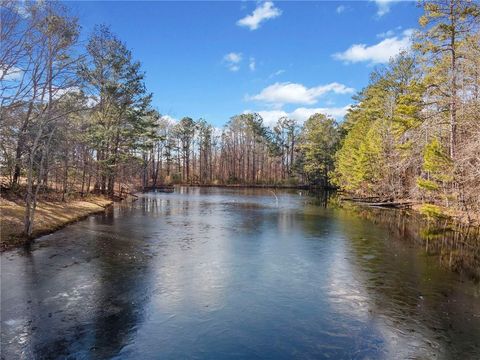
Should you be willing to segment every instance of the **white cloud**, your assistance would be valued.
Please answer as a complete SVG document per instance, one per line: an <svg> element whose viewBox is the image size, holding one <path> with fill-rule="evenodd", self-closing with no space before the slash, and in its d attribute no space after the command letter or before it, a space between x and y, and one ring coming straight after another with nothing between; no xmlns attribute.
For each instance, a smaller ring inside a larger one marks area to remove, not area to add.
<svg viewBox="0 0 480 360"><path fill-rule="evenodd" d="M267 110L263 111L258 111L257 113L261 116L263 120L265 125L271 127L275 126L278 120L279 119L283 117L288 117L288 113L282 110ZM249 113L253 111L251 111L246 111L246 113Z"/></svg>
<svg viewBox="0 0 480 360"><path fill-rule="evenodd" d="M402 34L404 37L408 37L409 39L415 34L417 30L413 28L407 28L409 29L405 29L402 33Z"/></svg>
<svg viewBox="0 0 480 360"><path fill-rule="evenodd" d="M267 1L258 5L251 15L248 15L241 19L236 22L238 26L248 27L251 31L258 29L261 23L269 19L275 18L281 15L282 11L274 6L273 1Z"/></svg>
<svg viewBox="0 0 480 360"><path fill-rule="evenodd" d="M100 98L92 95L87 97L87 101L86 104L88 108L92 108L97 105L100 101Z"/></svg>
<svg viewBox="0 0 480 360"><path fill-rule="evenodd" d="M347 10L347 7L343 5L341 5L337 7L336 10L337 13L340 14L346 11L344 10Z"/></svg>
<svg viewBox="0 0 480 360"><path fill-rule="evenodd" d="M302 122L306 120L311 116L316 113L320 113L331 116L337 119L344 117L351 105L348 105L343 107L337 107L315 108L307 108L303 107L295 109L290 115L290 117Z"/></svg>
<svg viewBox="0 0 480 360"><path fill-rule="evenodd" d="M255 57L254 59L254 57L250 57L249 62L249 68L251 71L255 71L256 67Z"/></svg>
<svg viewBox="0 0 480 360"><path fill-rule="evenodd" d="M19 80L22 78L23 72L20 68L13 66L8 67L10 66L1 65L0 63L0 80L9 81L14 81Z"/></svg>
<svg viewBox="0 0 480 360"><path fill-rule="evenodd" d="M309 117L317 113L320 113L331 116L338 120L342 118L347 112L351 105L348 105L343 107L309 108L301 107L296 109L291 112L287 112L283 110L266 110L256 111L263 119L265 125L272 127L276 125L278 119L282 117L287 117L296 120L299 124L303 124ZM249 110L245 110L244 113L252 113L253 111Z"/></svg>
<svg viewBox="0 0 480 360"><path fill-rule="evenodd" d="M229 70L235 72L239 70L240 68L239 64L242 60L242 54L240 53L231 52L231 53L226 54L223 59L224 62Z"/></svg>
<svg viewBox="0 0 480 360"><path fill-rule="evenodd" d="M176 124L178 123L178 119L175 118L169 115L162 115L161 118L168 122L172 124Z"/></svg>
<svg viewBox="0 0 480 360"><path fill-rule="evenodd" d="M53 99L60 99L66 95L69 94L78 94L82 91L81 90L78 86L70 86L72 87L62 88L54 88L52 92L52 95Z"/></svg>
<svg viewBox="0 0 480 360"><path fill-rule="evenodd" d="M213 137L217 137L221 136L224 130L224 128L223 127L219 127L213 126L213 130L212 133Z"/></svg>
<svg viewBox="0 0 480 360"><path fill-rule="evenodd" d="M247 96L247 99L280 105L289 103L300 104L312 104L316 103L319 97L327 93L332 92L338 94L346 94L354 92L354 89L335 82L329 84L308 88L301 84L288 82L280 83L276 83L265 88L258 94L251 97Z"/></svg>
<svg viewBox="0 0 480 360"><path fill-rule="evenodd" d="M390 12L390 7L393 2L398 1L396 0L374 0L377 6L377 15L380 17Z"/></svg>
<svg viewBox="0 0 480 360"><path fill-rule="evenodd" d="M343 61L347 63L368 62L372 64L385 63L389 61L393 57L403 50L409 50L411 43L411 37L413 33L413 29L407 29L402 33L401 37L397 36L387 38L376 44L369 46L365 44L355 44L351 46L343 52L333 54L334 59Z"/></svg>

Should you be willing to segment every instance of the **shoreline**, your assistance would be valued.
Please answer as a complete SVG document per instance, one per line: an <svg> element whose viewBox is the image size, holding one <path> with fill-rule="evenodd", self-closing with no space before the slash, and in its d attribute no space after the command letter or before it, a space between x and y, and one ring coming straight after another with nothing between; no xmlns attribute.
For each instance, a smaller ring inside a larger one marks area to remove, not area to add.
<svg viewBox="0 0 480 360"><path fill-rule="evenodd" d="M190 187L221 188L237 188L241 189L248 188L283 189L316 190L331 191L335 189L329 188L325 188L320 186L302 185L284 185L250 184L174 184L173 187L180 186Z"/></svg>
<svg viewBox="0 0 480 360"><path fill-rule="evenodd" d="M101 196L92 196L82 199L77 199L67 202L43 200L38 202L34 230L30 240L33 241L38 238L55 232L67 226L87 218L91 215L99 214L108 210L113 205L114 200ZM10 200L0 197L0 252L2 252L29 245L27 237L23 235L23 221L24 207L21 201ZM367 198L340 197L340 201L354 204L358 206L374 207L386 209L409 210L428 219L421 211L422 204L414 201L382 202L373 202ZM170 187L177 187L181 186L192 187L244 189L287 189L332 191L332 189L328 189L303 185L265 185L225 184L221 185L207 184L175 184ZM451 216L450 221L459 225L466 225L474 228L480 226L480 222L467 223L465 217L458 216ZM346 194L340 191L339 195Z"/></svg>
<svg viewBox="0 0 480 360"><path fill-rule="evenodd" d="M476 213L470 214L469 218L466 213L459 210L444 208L444 213L442 217L436 218L430 218L422 211L422 207L427 204L419 201L409 200L383 201L374 201L370 198L343 197L339 199L343 202L346 202L354 204L358 206L373 207L386 209L409 210L423 217L428 221L439 221L441 220L449 222L453 224L461 225L473 228L480 228L480 214Z"/></svg>
<svg viewBox="0 0 480 360"><path fill-rule="evenodd" d="M42 236L53 233L69 225L85 219L91 215L98 214L104 212L112 206L113 201L104 197L97 196L88 198L73 200L68 202L54 201L39 201L36 209L34 230L30 240L34 240ZM19 201L14 201L0 198L0 219L1 223L0 232L1 237L0 242L0 252L3 252L24 246L28 246L28 239L23 233L23 223L24 205Z"/></svg>

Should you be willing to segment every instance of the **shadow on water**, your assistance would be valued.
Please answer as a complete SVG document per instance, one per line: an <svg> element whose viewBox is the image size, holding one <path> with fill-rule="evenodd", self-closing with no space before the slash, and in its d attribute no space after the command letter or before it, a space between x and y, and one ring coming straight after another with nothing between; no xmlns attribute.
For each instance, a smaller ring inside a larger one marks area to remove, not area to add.
<svg viewBox="0 0 480 360"><path fill-rule="evenodd" d="M90 218L85 225L76 224L60 231L68 235L69 245L52 239L53 244L46 245L47 239L36 244L31 251L17 250L22 263L10 269L8 257L2 259L2 273L18 270L18 276L13 279L2 275L2 319L15 318L6 326L2 323L2 359L27 358L51 359L58 358L81 358L106 359L115 356L122 347L129 343L136 327L143 319L143 304L148 300L145 290L150 282L149 262L152 256L139 256L136 240L128 237L123 238L112 233L102 231L102 227L115 224L115 211L109 211L104 214ZM13 330L15 333L7 344L3 342L3 337ZM70 251L82 242L80 255ZM99 229L91 230L89 224ZM129 211L125 206L122 211Z"/></svg>

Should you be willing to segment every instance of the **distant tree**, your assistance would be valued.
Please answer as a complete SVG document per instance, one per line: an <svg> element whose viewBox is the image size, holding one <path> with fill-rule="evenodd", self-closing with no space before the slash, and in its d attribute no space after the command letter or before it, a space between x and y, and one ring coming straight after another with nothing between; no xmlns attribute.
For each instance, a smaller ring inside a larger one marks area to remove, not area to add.
<svg viewBox="0 0 480 360"><path fill-rule="evenodd" d="M282 117L277 122L273 129L274 140L276 144L281 158L282 174L282 179L284 179L288 176L293 176L293 166L295 158L295 149L298 133L298 126L295 120L286 117Z"/></svg>
<svg viewBox="0 0 480 360"><path fill-rule="evenodd" d="M330 186L330 174L334 166L334 157L339 145L339 135L338 126L334 119L321 114L314 114L305 122L302 134L302 141L300 148L304 155L304 171L309 181L314 184L320 184L324 186Z"/></svg>
<svg viewBox="0 0 480 360"><path fill-rule="evenodd" d="M186 182L190 182L190 171L191 149L194 136L195 132L195 123L193 119L189 117L185 117L175 126L175 132L181 145L180 146L182 154L182 180Z"/></svg>
<svg viewBox="0 0 480 360"><path fill-rule="evenodd" d="M203 119L200 119L197 123L198 134L199 140L199 179L201 183L206 183L212 181L212 147L213 127L209 124Z"/></svg>

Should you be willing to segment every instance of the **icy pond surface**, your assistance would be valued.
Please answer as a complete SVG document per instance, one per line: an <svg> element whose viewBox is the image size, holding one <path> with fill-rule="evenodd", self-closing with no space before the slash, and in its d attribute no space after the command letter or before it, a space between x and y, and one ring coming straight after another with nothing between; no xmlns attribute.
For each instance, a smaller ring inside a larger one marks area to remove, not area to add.
<svg viewBox="0 0 480 360"><path fill-rule="evenodd" d="M1 254L1 359L222 359L231 358L256 359L480 359L480 285L470 277L442 266L442 261L452 261L458 250L431 255L426 247L408 238L417 236L406 221L401 221L401 230L377 221L378 213L369 218L344 209L326 207L302 191L283 191L207 188L179 188L172 194L151 193L143 195L134 203L119 204L104 214L91 217L38 240L30 251L19 249ZM381 217L398 217L397 213L381 209ZM466 249L466 256L479 252Z"/></svg>

